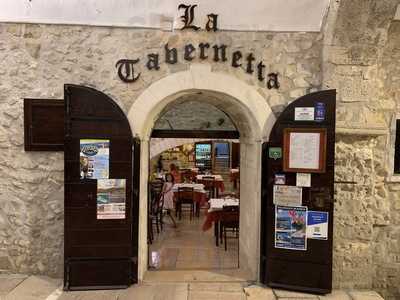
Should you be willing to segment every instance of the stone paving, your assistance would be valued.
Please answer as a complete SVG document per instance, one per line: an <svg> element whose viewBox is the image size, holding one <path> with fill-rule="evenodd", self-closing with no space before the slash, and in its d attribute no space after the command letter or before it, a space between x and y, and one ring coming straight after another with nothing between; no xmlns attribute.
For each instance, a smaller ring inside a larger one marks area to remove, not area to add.
<svg viewBox="0 0 400 300"><path fill-rule="evenodd" d="M62 292L62 280L41 276L9 275L0 275L0 300L116 300L142 299L147 300L208 300L212 299L221 300L314 300L382 300L383 298L373 291L345 291L335 290L331 294L323 296L303 293L272 289L257 285L250 285L245 282L146 282L121 290L91 291Z"/></svg>

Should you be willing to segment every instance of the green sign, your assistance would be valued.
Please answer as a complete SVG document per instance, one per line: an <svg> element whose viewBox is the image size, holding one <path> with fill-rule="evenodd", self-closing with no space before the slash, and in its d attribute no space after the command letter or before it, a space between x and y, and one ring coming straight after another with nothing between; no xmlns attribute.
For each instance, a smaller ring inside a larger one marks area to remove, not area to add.
<svg viewBox="0 0 400 300"><path fill-rule="evenodd" d="M280 147L270 147L269 150L269 158L272 158L276 160L277 159L282 158L282 148Z"/></svg>

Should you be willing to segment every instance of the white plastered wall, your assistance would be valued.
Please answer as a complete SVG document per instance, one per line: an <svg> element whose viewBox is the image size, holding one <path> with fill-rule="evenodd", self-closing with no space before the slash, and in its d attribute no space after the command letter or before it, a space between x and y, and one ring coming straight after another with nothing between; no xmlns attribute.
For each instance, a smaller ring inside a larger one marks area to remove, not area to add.
<svg viewBox="0 0 400 300"><path fill-rule="evenodd" d="M199 93L210 95L209 103L222 110L230 116L240 132L241 154L241 181L240 185L241 195L240 232L240 267L249 274L249 279L255 280L258 278L259 262L260 203L261 183L261 143L266 140L275 121L275 118L267 102L255 88L240 80L228 75L211 71L211 66L207 65L192 64L189 70L172 74L152 84L142 93L129 110L128 117L134 135L141 140L140 206L139 219L139 280L142 280L147 269L148 256L147 237L147 188L149 164L149 142L152 129L161 112L166 106L184 95Z"/></svg>

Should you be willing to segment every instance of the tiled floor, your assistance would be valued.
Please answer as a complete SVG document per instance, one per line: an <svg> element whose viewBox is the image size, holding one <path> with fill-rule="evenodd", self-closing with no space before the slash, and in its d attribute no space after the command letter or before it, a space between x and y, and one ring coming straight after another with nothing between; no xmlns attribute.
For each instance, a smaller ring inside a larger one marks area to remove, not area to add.
<svg viewBox="0 0 400 300"><path fill-rule="evenodd" d="M183 214L181 221L177 220L177 228L173 227L168 217L165 217L165 225L162 233L157 234L155 228L153 244L149 245L149 269L167 270L204 269L210 269L214 270L225 269L238 268L238 239L228 239L227 244L227 251L225 251L223 244L216 248L213 228L205 232L201 231L205 218L205 211L202 210L199 218L195 217L190 221L188 213Z"/></svg>

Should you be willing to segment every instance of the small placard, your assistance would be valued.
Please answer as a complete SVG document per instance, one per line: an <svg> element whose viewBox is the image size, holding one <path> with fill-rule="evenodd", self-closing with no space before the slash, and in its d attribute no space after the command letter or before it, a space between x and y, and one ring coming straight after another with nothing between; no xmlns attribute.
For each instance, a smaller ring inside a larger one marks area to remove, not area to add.
<svg viewBox="0 0 400 300"><path fill-rule="evenodd" d="M275 160L281 158L282 158L282 148L280 147L270 147L269 150L269 158L273 158Z"/></svg>
<svg viewBox="0 0 400 300"><path fill-rule="evenodd" d="M327 240L328 238L328 212L314 211L308 211L307 220L307 238L312 239Z"/></svg>
<svg viewBox="0 0 400 300"><path fill-rule="evenodd" d="M302 204L302 188L300 187L284 185L274 185L273 192L273 202L275 205L294 206L301 206Z"/></svg>
<svg viewBox="0 0 400 300"><path fill-rule="evenodd" d="M301 187L311 187L311 174L309 173L296 173L296 186Z"/></svg>
<svg viewBox="0 0 400 300"><path fill-rule="evenodd" d="M325 107L325 103L321 102L317 102L315 106L315 121L320 122L324 121L325 119L325 115L326 111Z"/></svg>
<svg viewBox="0 0 400 300"><path fill-rule="evenodd" d="M286 178L285 174L275 174L275 180L274 180L276 185L285 185L286 183Z"/></svg>
<svg viewBox="0 0 400 300"><path fill-rule="evenodd" d="M315 111L314 107L295 107L295 113L294 120L297 121L314 121L314 111Z"/></svg>

